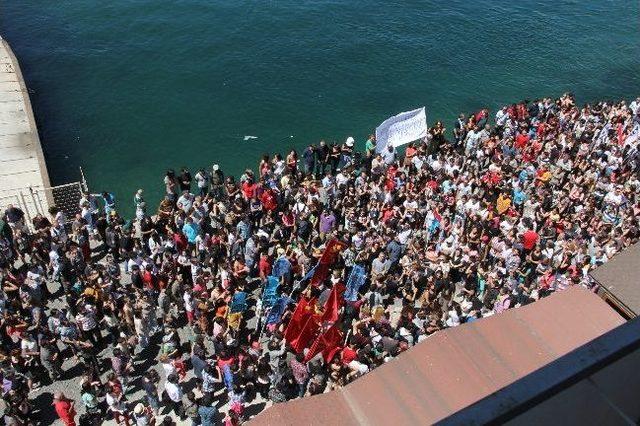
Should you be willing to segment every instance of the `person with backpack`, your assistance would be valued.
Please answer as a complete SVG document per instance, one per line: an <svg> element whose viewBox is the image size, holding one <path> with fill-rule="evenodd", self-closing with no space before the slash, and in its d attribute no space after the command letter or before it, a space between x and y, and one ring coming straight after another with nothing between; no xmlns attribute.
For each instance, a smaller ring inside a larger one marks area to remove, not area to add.
<svg viewBox="0 0 640 426"><path fill-rule="evenodd" d="M216 407L215 402L211 394L205 394L198 402L197 410L200 420L200 426L214 426L219 415L219 413Z"/></svg>

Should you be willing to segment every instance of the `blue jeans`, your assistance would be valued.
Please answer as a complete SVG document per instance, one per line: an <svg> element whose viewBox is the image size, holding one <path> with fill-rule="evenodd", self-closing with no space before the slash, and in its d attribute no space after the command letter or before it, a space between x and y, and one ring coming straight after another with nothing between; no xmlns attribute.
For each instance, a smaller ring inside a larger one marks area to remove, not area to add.
<svg viewBox="0 0 640 426"><path fill-rule="evenodd" d="M156 413L159 409L160 405L159 403L159 399L157 395L152 395L148 393L147 393L146 397L149 404Z"/></svg>
<svg viewBox="0 0 640 426"><path fill-rule="evenodd" d="M303 397L305 393L306 387L306 382L304 383L298 383L298 393L299 397Z"/></svg>

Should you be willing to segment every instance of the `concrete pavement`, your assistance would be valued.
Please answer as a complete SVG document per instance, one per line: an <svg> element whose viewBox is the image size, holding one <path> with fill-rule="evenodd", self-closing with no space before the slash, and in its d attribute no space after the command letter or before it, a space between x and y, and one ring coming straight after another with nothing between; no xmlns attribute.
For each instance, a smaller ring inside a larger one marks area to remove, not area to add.
<svg viewBox="0 0 640 426"><path fill-rule="evenodd" d="M6 40L0 38L0 211L4 210L9 203L24 209L28 220L38 212L45 212L52 203L51 196L43 189L51 186L27 89L17 60ZM33 188L33 196L29 188Z"/></svg>

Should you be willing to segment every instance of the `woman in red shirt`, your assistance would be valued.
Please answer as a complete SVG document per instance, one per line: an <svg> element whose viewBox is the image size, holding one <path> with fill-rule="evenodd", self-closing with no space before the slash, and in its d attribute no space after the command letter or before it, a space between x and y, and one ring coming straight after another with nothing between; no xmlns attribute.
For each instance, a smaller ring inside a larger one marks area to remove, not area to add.
<svg viewBox="0 0 640 426"><path fill-rule="evenodd" d="M76 424L74 419L76 414L74 406L74 401L68 400L62 392L59 391L54 394L53 405L58 416L63 423L67 426L75 426Z"/></svg>
<svg viewBox="0 0 640 426"><path fill-rule="evenodd" d="M245 181L241 184L241 188L243 195L244 200L249 200L254 197L256 188L256 184L251 180L250 179L246 181Z"/></svg>

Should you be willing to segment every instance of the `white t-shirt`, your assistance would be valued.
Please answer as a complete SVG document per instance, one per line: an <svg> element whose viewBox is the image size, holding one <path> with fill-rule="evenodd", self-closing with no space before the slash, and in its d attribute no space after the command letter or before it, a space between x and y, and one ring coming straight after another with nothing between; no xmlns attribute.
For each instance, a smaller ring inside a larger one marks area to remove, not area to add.
<svg viewBox="0 0 640 426"><path fill-rule="evenodd" d="M183 298L186 312L193 312L194 308L193 298L188 293L184 293Z"/></svg>
<svg viewBox="0 0 640 426"><path fill-rule="evenodd" d="M36 341L34 340L28 340L23 338L21 341L21 350L24 352L37 352L38 350L38 345Z"/></svg>
<svg viewBox="0 0 640 426"><path fill-rule="evenodd" d="M178 385L172 383L167 381L165 385L165 389L170 399L175 402L180 402L182 398L182 391Z"/></svg>
<svg viewBox="0 0 640 426"><path fill-rule="evenodd" d="M206 187L207 183L207 176L205 172L204 174L199 172L195 175L195 179L199 188L203 188Z"/></svg>
<svg viewBox="0 0 640 426"><path fill-rule="evenodd" d="M348 177L341 172L336 175L336 182L338 186L345 185L346 185L349 179L348 178Z"/></svg>

